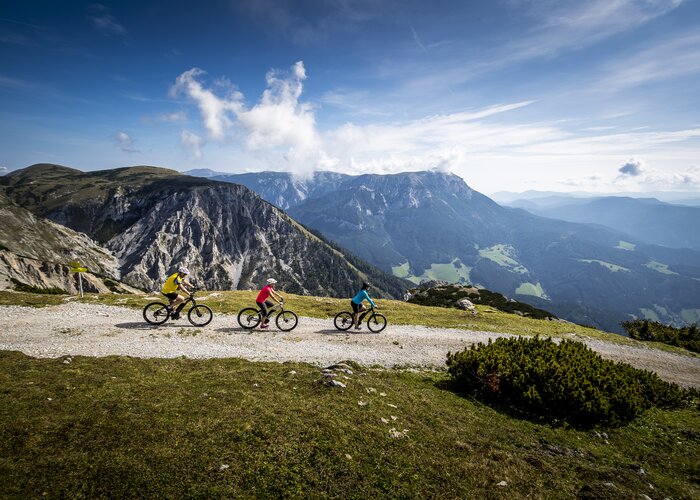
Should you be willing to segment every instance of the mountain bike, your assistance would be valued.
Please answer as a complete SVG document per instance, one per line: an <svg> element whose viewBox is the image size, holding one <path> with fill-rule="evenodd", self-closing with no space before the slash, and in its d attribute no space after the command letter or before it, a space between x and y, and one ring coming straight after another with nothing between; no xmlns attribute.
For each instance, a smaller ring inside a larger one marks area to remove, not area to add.
<svg viewBox="0 0 700 500"><path fill-rule="evenodd" d="M376 312L374 306L371 306L369 310L367 310L360 314L358 321L361 324L365 316L367 317L367 328L374 333L379 333L387 326L387 319L383 314ZM334 320L334 324L337 329L343 331L350 329L353 324L353 313L349 311L342 311L335 316Z"/></svg>
<svg viewBox="0 0 700 500"><path fill-rule="evenodd" d="M168 309L167 305L161 302L152 302L145 306L143 310L143 317L149 324L158 325L165 323L169 318L178 319L180 313L187 304L192 303L192 305L187 313L187 317L191 324L195 326L202 327L211 322L213 315L212 311L208 306L196 303L195 296L196 290L193 290L187 299L177 307L175 311Z"/></svg>
<svg viewBox="0 0 700 500"><path fill-rule="evenodd" d="M277 311L275 322L280 331L292 331L297 325L298 321L298 317L294 312L284 309L284 300L268 310L268 319ZM260 309L249 307L240 311L238 315L238 322L241 327L247 329L253 329L260 324L263 318L263 313Z"/></svg>

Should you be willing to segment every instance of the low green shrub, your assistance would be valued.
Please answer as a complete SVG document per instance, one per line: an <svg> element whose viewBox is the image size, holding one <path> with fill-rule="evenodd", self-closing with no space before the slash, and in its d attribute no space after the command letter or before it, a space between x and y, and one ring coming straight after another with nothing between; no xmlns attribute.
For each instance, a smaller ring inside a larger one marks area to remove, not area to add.
<svg viewBox="0 0 700 500"><path fill-rule="evenodd" d="M457 302L465 297L475 304L490 306L504 312L513 313L537 319L556 319L555 315L544 310L536 308L528 304L510 299L501 294L484 289L478 289L472 286L450 285L445 285L424 289L416 288L409 291L412 295L408 302L426 306L443 307L457 307Z"/></svg>
<svg viewBox="0 0 700 500"><path fill-rule="evenodd" d="M39 287L32 286L22 282L14 278L10 278L11 282L14 284L14 288L16 291L23 292L43 294L67 294L68 292L58 287L43 288Z"/></svg>
<svg viewBox="0 0 700 500"><path fill-rule="evenodd" d="M637 319L637 320L621 322L621 325L631 338L642 341L655 341L683 348L695 352L700 352L700 329L697 324L690 325L685 327L677 328L654 321Z"/></svg>
<svg viewBox="0 0 700 500"><path fill-rule="evenodd" d="M670 408L682 406L691 400L692 392L662 380L654 373L637 369L625 363L616 363L602 358L583 343L567 340L557 343L548 338L500 338L487 344L480 343L457 353L448 353L448 372L455 389L472 395L485 402L508 410L521 416L555 422L565 422L578 427L590 427L598 425L620 425L633 419L652 406Z"/></svg>

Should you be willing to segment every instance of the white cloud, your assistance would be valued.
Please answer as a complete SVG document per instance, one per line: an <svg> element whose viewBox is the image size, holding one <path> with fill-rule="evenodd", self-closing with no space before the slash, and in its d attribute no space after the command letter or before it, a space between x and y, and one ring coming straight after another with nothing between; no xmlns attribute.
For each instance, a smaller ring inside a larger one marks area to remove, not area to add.
<svg viewBox="0 0 700 500"><path fill-rule="evenodd" d="M198 79L206 73L198 68L193 68L179 75L170 92L171 97L175 97L180 94L184 94L196 103L199 108L204 125L213 139L220 140L224 139L226 133L233 123L227 114L231 112L235 113L243 109L242 94L230 88L229 96L219 97L212 91L204 88Z"/></svg>
<svg viewBox="0 0 700 500"><path fill-rule="evenodd" d="M232 140L234 124L243 134L247 148L251 151L278 151L284 160L294 169L306 169L313 168L313 163L319 159L321 145L316 129L314 112L310 104L299 102L303 89L303 82L306 78L306 72L302 61L298 61L288 73L270 69L266 76L267 86L258 103L248 109L243 103L243 95L237 91L225 80L216 80L215 85L224 89L227 95L219 96L200 81L205 72L196 67L180 75L171 90L171 96L176 96L183 93L198 105L204 125L212 139L219 141Z"/></svg>
<svg viewBox="0 0 700 500"><path fill-rule="evenodd" d="M196 134L186 130L181 131L181 142L186 151L197 159L201 158L202 154L201 149L203 142L201 137Z"/></svg>
<svg viewBox="0 0 700 500"><path fill-rule="evenodd" d="M127 132L119 131L113 134L112 138L115 143L123 152L130 153L139 153L140 151L134 148L134 141Z"/></svg>
<svg viewBox="0 0 700 500"><path fill-rule="evenodd" d="M622 176L626 176L635 177L640 175L643 173L642 162L643 161L632 158L619 168L618 170Z"/></svg>
<svg viewBox="0 0 700 500"><path fill-rule="evenodd" d="M620 127L591 127L574 131L568 128L566 121L537 122L515 121L513 111L539 105L537 101L527 100L411 119L362 124L349 122L323 131L318 131L313 105L301 101L306 72L300 61L288 72L270 71L267 75L267 86L257 104L247 105L226 79L211 85L204 84L201 70L194 69L182 74L174 85L172 95L184 94L198 106L208 140L188 132L181 136L182 143L198 157L206 143L214 140L226 146L212 153L220 155L216 167L226 160L225 151L244 146L237 154L242 167L254 170L281 169L297 173L309 173L313 168L340 171L386 173L434 168L463 175L477 189L494 192L509 186L530 186L536 181L538 188L585 185L600 190L610 188L651 189L654 182L690 187L696 181L693 175L684 175L684 165L699 163L696 144L700 136L700 128L672 130L652 130L647 127L624 130ZM619 171L631 157L637 155L665 170L664 176L641 162L636 171L631 166ZM519 116L531 115L535 109ZM608 174L593 174L593 170Z"/></svg>
<svg viewBox="0 0 700 500"><path fill-rule="evenodd" d="M0 176L3 176L9 172L9 169L6 167L0 167Z"/></svg>

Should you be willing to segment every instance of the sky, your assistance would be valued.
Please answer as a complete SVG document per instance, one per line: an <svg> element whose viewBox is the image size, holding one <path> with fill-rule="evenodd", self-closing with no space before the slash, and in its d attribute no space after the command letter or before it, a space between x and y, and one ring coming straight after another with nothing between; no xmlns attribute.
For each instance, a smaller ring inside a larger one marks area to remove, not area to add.
<svg viewBox="0 0 700 500"><path fill-rule="evenodd" d="M303 176L317 169L355 174L439 169L461 175L471 187L485 193L532 190L610 192L682 191L700 193L700 0L430 0L259 0L67 2L25 0L0 4L0 174L37 163L56 163L87 171L136 165L155 165L183 171L206 167L221 172L290 171Z"/></svg>

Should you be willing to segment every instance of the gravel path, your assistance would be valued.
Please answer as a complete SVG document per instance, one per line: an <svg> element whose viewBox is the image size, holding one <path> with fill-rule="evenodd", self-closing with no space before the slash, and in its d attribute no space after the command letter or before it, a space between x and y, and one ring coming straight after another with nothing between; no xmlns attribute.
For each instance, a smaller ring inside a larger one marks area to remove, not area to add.
<svg viewBox="0 0 700 500"><path fill-rule="evenodd" d="M58 357L66 355L102 356L117 355L150 358L172 358L182 356L193 358L235 357L256 361L296 361L324 365L344 360L353 360L364 365L427 367L445 367L446 352L461 350L472 343L509 335L478 331L399 325L389 325L383 333L376 334L363 330L358 333L338 332L331 321L302 317L296 329L288 333L278 332L273 326L269 332L241 330L234 315L215 314L212 322L204 328L195 328L184 318L155 328L145 323L139 310L112 306L71 303L66 304L39 309L17 306L0 306L0 350L16 350L35 357ZM664 378L685 385L700 386L700 358L670 353L649 348L624 346L591 339L583 339L606 358L627 362L637 367L655 371Z"/></svg>

